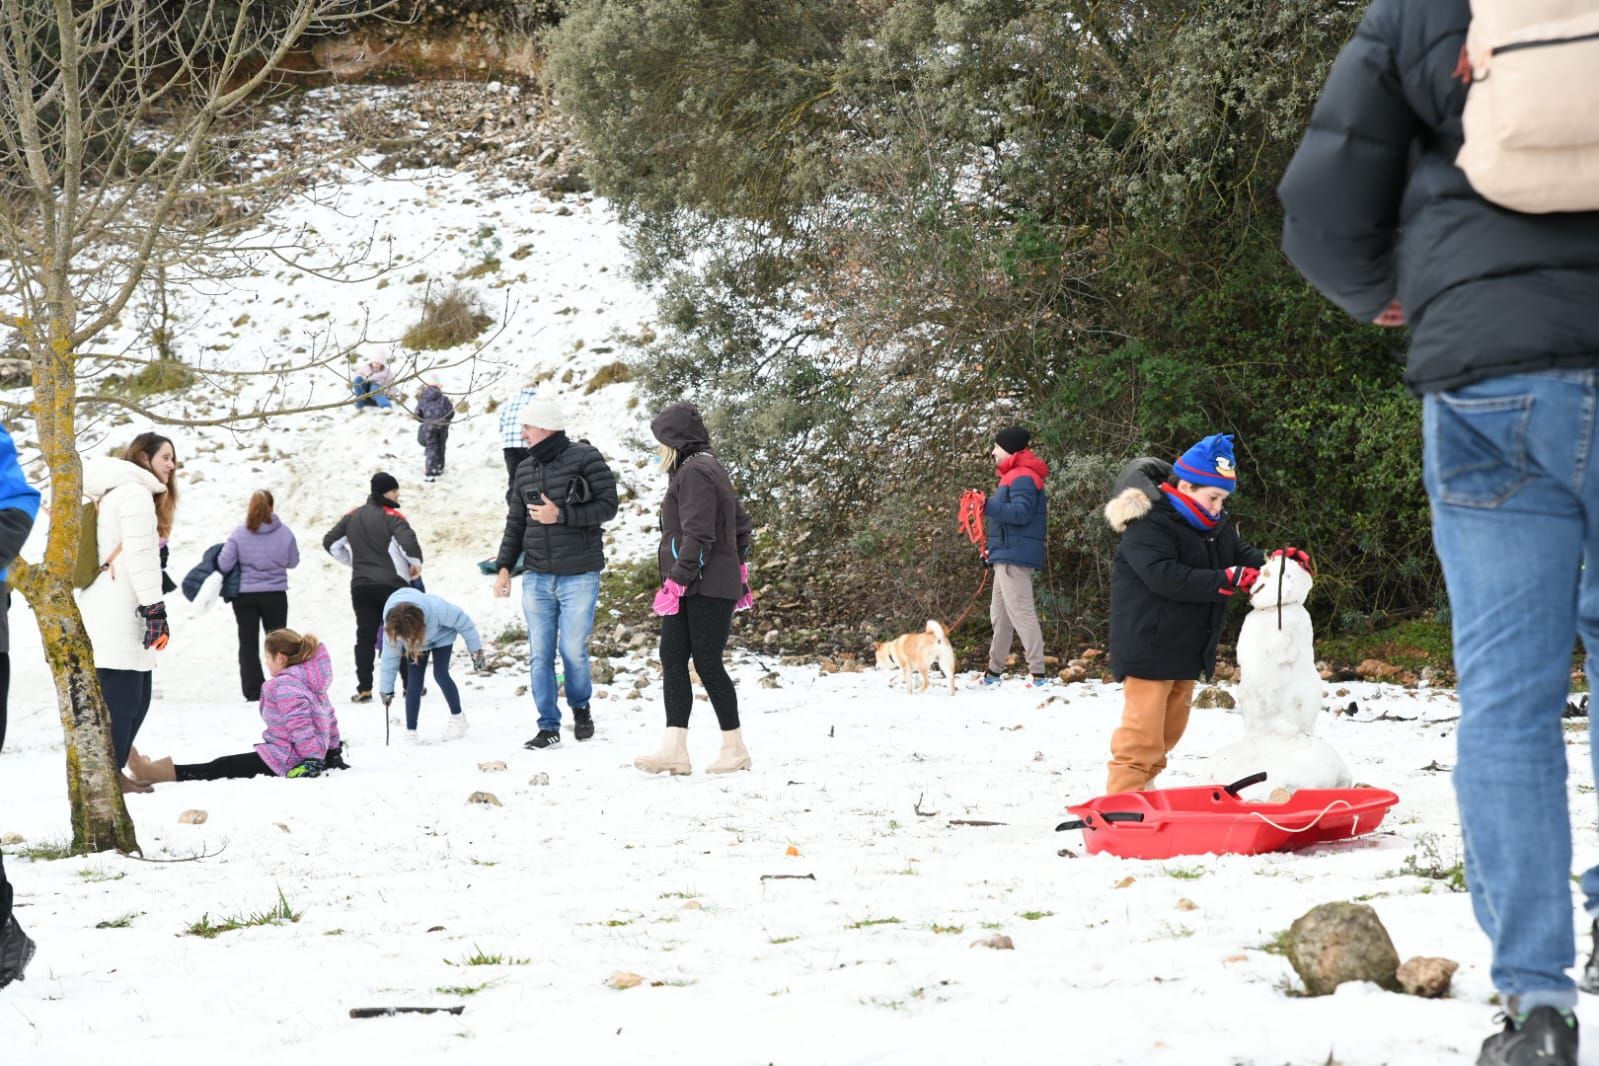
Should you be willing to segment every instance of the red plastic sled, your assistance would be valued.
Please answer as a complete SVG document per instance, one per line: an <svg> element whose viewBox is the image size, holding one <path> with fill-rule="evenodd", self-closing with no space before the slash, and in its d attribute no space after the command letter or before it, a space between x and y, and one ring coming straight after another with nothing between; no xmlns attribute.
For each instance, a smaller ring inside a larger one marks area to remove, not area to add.
<svg viewBox="0 0 1599 1066"><path fill-rule="evenodd" d="M1140 791L1105 796L1068 808L1077 817L1058 826L1056 831L1081 828L1089 854L1105 851L1124 858L1159 859L1201 854L1252 854L1294 850L1355 837L1375 830L1398 797L1394 792L1373 788L1299 790L1284 804L1249 803L1237 798L1239 790L1266 779L1261 773L1226 786L1206 786Z"/></svg>

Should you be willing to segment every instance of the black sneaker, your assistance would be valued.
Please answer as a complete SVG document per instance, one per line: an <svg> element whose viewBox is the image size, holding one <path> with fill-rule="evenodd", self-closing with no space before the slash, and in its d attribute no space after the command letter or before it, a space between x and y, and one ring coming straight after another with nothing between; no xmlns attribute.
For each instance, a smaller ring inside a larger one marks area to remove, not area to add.
<svg viewBox="0 0 1599 1066"><path fill-rule="evenodd" d="M540 750L552 748L560 745L561 739L559 731L541 729L535 737L525 742L524 747L530 750Z"/></svg>
<svg viewBox="0 0 1599 1066"><path fill-rule="evenodd" d="M373 698L372 694L370 690L360 690L352 697L352 703L357 704L367 704L372 702Z"/></svg>
<svg viewBox="0 0 1599 1066"><path fill-rule="evenodd" d="M1503 1016L1505 1029L1484 1041L1477 1066L1578 1066L1578 1024L1574 1013L1546 1006L1536 1008L1523 1016L1509 1011Z"/></svg>
<svg viewBox="0 0 1599 1066"><path fill-rule="evenodd" d="M592 738L595 731L590 708L573 708L575 740L584 741Z"/></svg>
<svg viewBox="0 0 1599 1066"><path fill-rule="evenodd" d="M35 953L35 944L21 929L12 916L0 930L0 988L4 988L13 981L24 979L24 972Z"/></svg>
<svg viewBox="0 0 1599 1066"><path fill-rule="evenodd" d="M1590 994L1599 994L1599 919L1595 919L1591 926L1591 950L1578 983L1579 989Z"/></svg>

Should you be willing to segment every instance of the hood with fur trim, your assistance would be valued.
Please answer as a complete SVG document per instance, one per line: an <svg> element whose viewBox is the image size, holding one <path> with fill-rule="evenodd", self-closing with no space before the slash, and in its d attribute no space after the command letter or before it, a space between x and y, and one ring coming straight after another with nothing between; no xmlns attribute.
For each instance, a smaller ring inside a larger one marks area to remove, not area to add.
<svg viewBox="0 0 1599 1066"><path fill-rule="evenodd" d="M1116 533L1124 533L1129 523L1147 516L1155 502L1161 498L1160 487L1173 470L1170 464L1158 458L1142 457L1133 460L1124 466L1113 487L1111 499L1104 508L1105 518Z"/></svg>

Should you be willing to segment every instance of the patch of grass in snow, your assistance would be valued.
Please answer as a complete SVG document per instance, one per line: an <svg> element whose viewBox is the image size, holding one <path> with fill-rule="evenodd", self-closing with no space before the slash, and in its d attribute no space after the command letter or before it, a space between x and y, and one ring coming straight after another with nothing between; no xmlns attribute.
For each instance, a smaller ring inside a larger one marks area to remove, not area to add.
<svg viewBox="0 0 1599 1066"><path fill-rule="evenodd" d="M195 374L178 359L158 358L149 362L135 373L128 375L107 375L103 380L103 387L106 394L136 400L189 388L197 380Z"/></svg>
<svg viewBox="0 0 1599 1066"><path fill-rule="evenodd" d="M1162 921L1158 935L1150 938L1151 940L1170 939L1185 939L1191 937L1195 934L1195 930L1185 925L1174 925L1170 922Z"/></svg>
<svg viewBox="0 0 1599 1066"><path fill-rule="evenodd" d="M902 869L892 871L896 874L904 876L918 876L920 871L913 865L908 865Z"/></svg>
<svg viewBox="0 0 1599 1066"><path fill-rule="evenodd" d="M930 927L931 931L936 934L961 934L964 930L964 926L960 925L944 925L935 922Z"/></svg>
<svg viewBox="0 0 1599 1066"><path fill-rule="evenodd" d="M96 923L95 928L100 929L117 929L130 927L135 919L143 912L130 912L113 919L106 920Z"/></svg>
<svg viewBox="0 0 1599 1066"><path fill-rule="evenodd" d="M346 934L346 930L342 928L336 928L324 931L323 936L338 936Z"/></svg>
<svg viewBox="0 0 1599 1066"><path fill-rule="evenodd" d="M462 966L520 965L527 965L531 963L531 958L521 958L499 954L487 954L478 946L474 943L474 954L463 959L456 963L447 963L451 965Z"/></svg>
<svg viewBox="0 0 1599 1066"><path fill-rule="evenodd" d="M406 331L402 339L403 346L415 350L437 350L451 348L471 341L495 323L493 316L489 315L477 294L458 286L453 286L441 295L424 297L420 319Z"/></svg>
<svg viewBox="0 0 1599 1066"><path fill-rule="evenodd" d="M1003 923L990 921L981 923L981 928L989 930L999 930L1003 929Z"/></svg>
<svg viewBox="0 0 1599 1066"><path fill-rule="evenodd" d="M280 887L277 903L266 911L243 915L226 917L215 923L210 920L208 912L186 930L186 934L209 939L228 931L255 926L276 925L299 922L303 912L296 911L291 907Z"/></svg>
<svg viewBox="0 0 1599 1066"><path fill-rule="evenodd" d="M1170 877L1182 880L1196 880L1205 876L1209 871L1202 867L1196 866L1189 867L1175 866L1163 867L1163 872Z"/></svg>
<svg viewBox="0 0 1599 1066"><path fill-rule="evenodd" d="M881 925L901 924L897 917L888 917L886 918L875 918L867 919L852 923L845 928L852 929L852 930Z"/></svg>
<svg viewBox="0 0 1599 1066"><path fill-rule="evenodd" d="M493 867L499 865L498 861L482 860L474 857L470 859L471 864L484 867Z"/></svg>
<svg viewBox="0 0 1599 1066"><path fill-rule="evenodd" d="M1020 916L1029 921L1034 921L1055 915L1053 911L1028 911L1020 913Z"/></svg>
<svg viewBox="0 0 1599 1066"><path fill-rule="evenodd" d="M693 891L669 891L661 893L658 897L660 899L681 899L685 900L696 899L700 893Z"/></svg>
<svg viewBox="0 0 1599 1066"><path fill-rule="evenodd" d="M1287 957L1291 940L1291 931L1283 928L1268 941L1260 945L1258 949L1266 953L1283 957Z"/></svg>
<svg viewBox="0 0 1599 1066"><path fill-rule="evenodd" d="M519 623L508 623L493 639L493 643L500 646L519 644L527 640L528 632L525 626Z"/></svg>
<svg viewBox="0 0 1599 1066"><path fill-rule="evenodd" d="M769 938L769 942L774 945L780 945L790 943L801 938L796 935L775 937Z"/></svg>
<svg viewBox="0 0 1599 1066"><path fill-rule="evenodd" d="M613 928L626 926L632 924L633 919L610 919L603 923L606 927Z"/></svg>
<svg viewBox="0 0 1599 1066"><path fill-rule="evenodd" d="M862 998L859 1002L863 1005L881 1007L892 1010L904 1010L906 1006L905 1000L893 1000L880 997L873 996Z"/></svg>
<svg viewBox="0 0 1599 1066"><path fill-rule="evenodd" d="M17 846L11 853L14 856L28 859L32 861L50 861L71 857L74 853L72 843L68 840L42 842Z"/></svg>
<svg viewBox="0 0 1599 1066"><path fill-rule="evenodd" d="M585 387L584 391L585 395L593 393L605 387L630 381L633 375L630 366L624 362L618 361L607 364L599 369Z"/></svg>
<svg viewBox="0 0 1599 1066"><path fill-rule="evenodd" d="M490 987L494 982L489 981L476 985L440 986L435 989L435 993L446 996L465 997L474 995Z"/></svg>
<svg viewBox="0 0 1599 1066"><path fill-rule="evenodd" d="M95 883L120 880L126 876L125 871L111 871L100 868L87 868L78 871L78 877L86 882Z"/></svg>
<svg viewBox="0 0 1599 1066"><path fill-rule="evenodd" d="M1414 876L1441 882L1453 892L1463 892L1467 891L1463 859L1456 849L1453 853L1453 862L1445 858L1441 841L1437 834L1423 833L1418 836L1414 850L1404 860L1394 876Z"/></svg>

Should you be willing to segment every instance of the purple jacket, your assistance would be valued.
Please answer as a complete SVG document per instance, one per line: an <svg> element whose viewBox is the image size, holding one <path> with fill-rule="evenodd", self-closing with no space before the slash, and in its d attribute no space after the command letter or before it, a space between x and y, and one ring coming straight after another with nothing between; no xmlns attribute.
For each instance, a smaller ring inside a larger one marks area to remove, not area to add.
<svg viewBox="0 0 1599 1066"><path fill-rule="evenodd" d="M262 743L255 745L255 750L274 773L281 776L307 758L324 759L330 749L342 745L334 709L327 693L331 680L331 661L326 645L321 645L310 659L266 680L261 689L259 709L266 726Z"/></svg>
<svg viewBox="0 0 1599 1066"><path fill-rule="evenodd" d="M218 570L229 571L237 564L240 568L240 593L286 591L288 587L287 570L298 566L300 559L297 543L293 534L275 515L254 534L242 525L235 530L224 545L217 559Z"/></svg>

